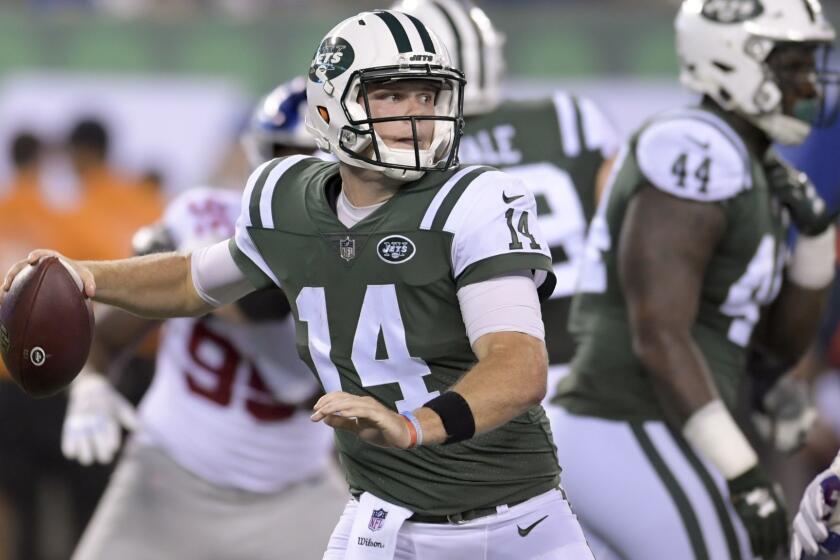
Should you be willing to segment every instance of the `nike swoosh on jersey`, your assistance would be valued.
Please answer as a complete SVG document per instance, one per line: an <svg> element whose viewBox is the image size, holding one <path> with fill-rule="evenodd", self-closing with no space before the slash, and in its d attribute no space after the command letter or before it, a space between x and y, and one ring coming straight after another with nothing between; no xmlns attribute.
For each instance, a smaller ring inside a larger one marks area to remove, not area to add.
<svg viewBox="0 0 840 560"><path fill-rule="evenodd" d="M532 524L523 529L517 525L517 529L520 537L526 537L534 528L548 517L548 514L538 520Z"/></svg>
<svg viewBox="0 0 840 560"><path fill-rule="evenodd" d="M517 195L508 197L503 191L503 200L505 204L509 204L514 201L520 198L524 197L524 195Z"/></svg>

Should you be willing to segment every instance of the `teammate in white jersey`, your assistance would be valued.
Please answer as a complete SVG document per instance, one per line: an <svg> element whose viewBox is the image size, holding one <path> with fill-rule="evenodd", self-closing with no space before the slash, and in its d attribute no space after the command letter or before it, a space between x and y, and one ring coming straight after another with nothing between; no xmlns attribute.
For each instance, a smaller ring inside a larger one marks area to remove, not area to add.
<svg viewBox="0 0 840 560"><path fill-rule="evenodd" d="M101 374L88 370L72 385L63 438L63 453L88 465L91 461L110 462L120 443L120 424L135 431L105 495L74 556L76 560L174 558L181 560L289 558L320 558L335 517L346 502L346 493L330 476L332 431L309 420L310 408L320 394L318 383L297 355L288 303L280 290L259 292L205 317L169 320L163 326L154 380L139 408L139 417ZM175 249L187 251L231 236L240 210L241 193L198 187L182 194L169 204L160 223L141 231L135 238L135 249L140 254ZM311 152L314 147L298 120L300 107L305 105L305 85L298 81L279 88L261 101L244 142L249 157L255 164L281 151ZM156 324L110 307L99 318L89 369L104 372L117 353Z"/></svg>

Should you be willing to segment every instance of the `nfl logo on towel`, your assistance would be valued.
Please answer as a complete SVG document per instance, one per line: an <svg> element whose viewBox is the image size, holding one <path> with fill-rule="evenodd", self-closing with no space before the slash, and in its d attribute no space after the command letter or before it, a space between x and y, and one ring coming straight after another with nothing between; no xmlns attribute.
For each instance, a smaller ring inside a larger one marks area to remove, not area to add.
<svg viewBox="0 0 840 560"><path fill-rule="evenodd" d="M388 513L385 509L377 509L372 511L372 515L368 525L368 529L372 531L376 531L380 530L383 526Z"/></svg>

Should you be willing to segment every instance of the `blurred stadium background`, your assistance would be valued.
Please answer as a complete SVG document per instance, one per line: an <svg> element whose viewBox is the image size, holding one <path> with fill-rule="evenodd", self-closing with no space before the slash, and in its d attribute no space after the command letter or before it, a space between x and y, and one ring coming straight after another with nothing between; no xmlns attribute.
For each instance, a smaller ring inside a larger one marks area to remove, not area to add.
<svg viewBox="0 0 840 560"><path fill-rule="evenodd" d="M361 10L387 7L388 2L319 0L3 0L0 7L0 197L0 245L0 269L22 255L10 239L29 229L56 228L51 214L40 222L26 212L32 200L7 204L21 178L21 138L37 139L40 151L38 184L47 207L72 213L85 197L88 186L71 165L67 143L80 121L99 121L109 136L107 162L111 172L134 191L150 193L159 202L127 198L119 206L88 208L72 219L84 222L85 228L57 229L51 239L76 236L80 253L105 239L111 244L96 254L115 256L130 253L128 242L134 226L177 191L202 183L236 187L245 164L237 150L239 135L257 97L282 81L305 72L318 41L335 22ZM528 97L562 87L598 100L623 134L653 113L690 99L677 85L672 23L678 0L477 0L506 36L508 96ZM98 482L70 475L58 449L63 397L25 406L0 392L0 560L67 560ZM805 482L836 449L840 431L840 401L823 396L827 412L821 434L810 451L791 458L770 457L787 483L790 509L794 511ZM24 517L11 513L12 495L43 469L32 508ZM830 173L817 184L835 201L838 175ZM840 24L840 2L824 2L833 23ZM20 556L21 542L27 541L32 556ZM35 233L20 246L45 239ZM25 416L39 425L24 427ZM87 486L78 497L75 486ZM835 377L825 383L840 385Z"/></svg>

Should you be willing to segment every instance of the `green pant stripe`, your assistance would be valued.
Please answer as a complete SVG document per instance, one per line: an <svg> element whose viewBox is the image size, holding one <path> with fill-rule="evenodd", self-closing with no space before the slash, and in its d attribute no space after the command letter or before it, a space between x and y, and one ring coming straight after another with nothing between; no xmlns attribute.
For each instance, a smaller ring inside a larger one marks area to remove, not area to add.
<svg viewBox="0 0 840 560"><path fill-rule="evenodd" d="M262 222L260 212L260 204L262 196L262 192L268 176L282 160L276 159L265 167L255 183L251 196L249 207L250 218L252 227L262 228Z"/></svg>
<svg viewBox="0 0 840 560"><path fill-rule="evenodd" d="M451 213L460 197L472 181L481 174L491 170L487 167L481 167L470 172L463 176L451 189L442 202L432 222L430 229L432 231L442 231Z"/></svg>
<svg viewBox="0 0 840 560"><path fill-rule="evenodd" d="M741 560L741 553L736 533L730 515L723 498L714 480L700 459L684 438L669 426L668 428L673 438L704 486L713 504L724 533L731 560Z"/></svg>
<svg viewBox="0 0 840 560"><path fill-rule="evenodd" d="M630 426L638 442L660 479L664 484L676 506L688 535L696 560L710 560L697 516L688 498L656 449L645 431L641 423L631 422Z"/></svg>

